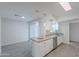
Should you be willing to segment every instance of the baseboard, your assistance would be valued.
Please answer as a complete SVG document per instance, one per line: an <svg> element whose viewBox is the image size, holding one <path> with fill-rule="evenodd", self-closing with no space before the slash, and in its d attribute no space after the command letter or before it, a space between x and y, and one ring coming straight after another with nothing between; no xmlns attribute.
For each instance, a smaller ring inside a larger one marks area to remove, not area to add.
<svg viewBox="0 0 79 59"><path fill-rule="evenodd" d="M27 42L29 41L21 41L23 42L18 42L10 44L4 45L3 45L0 47L9 46L21 43Z"/></svg>
<svg viewBox="0 0 79 59"><path fill-rule="evenodd" d="M70 42L72 42L79 43L78 41L74 41L70 40Z"/></svg>

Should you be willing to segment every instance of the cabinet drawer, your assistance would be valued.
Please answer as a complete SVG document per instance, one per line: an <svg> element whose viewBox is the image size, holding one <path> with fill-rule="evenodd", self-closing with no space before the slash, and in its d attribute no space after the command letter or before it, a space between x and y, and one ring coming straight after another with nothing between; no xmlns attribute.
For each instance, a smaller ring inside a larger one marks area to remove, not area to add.
<svg viewBox="0 0 79 59"><path fill-rule="evenodd" d="M57 45L61 44L62 42L62 36L61 36L57 38Z"/></svg>
<svg viewBox="0 0 79 59"><path fill-rule="evenodd" d="M46 54L52 50L53 48L53 39L51 39L46 41L45 40L44 45Z"/></svg>
<svg viewBox="0 0 79 59"><path fill-rule="evenodd" d="M41 57L45 55L53 49L53 41L54 40L51 39L47 40L43 42L37 43L33 43L32 46L32 56Z"/></svg>

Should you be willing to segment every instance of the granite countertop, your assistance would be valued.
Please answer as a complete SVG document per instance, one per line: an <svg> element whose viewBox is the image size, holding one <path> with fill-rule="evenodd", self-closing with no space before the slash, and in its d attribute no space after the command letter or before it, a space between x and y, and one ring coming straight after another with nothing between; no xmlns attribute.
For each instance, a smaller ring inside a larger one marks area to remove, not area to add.
<svg viewBox="0 0 79 59"><path fill-rule="evenodd" d="M46 36L47 37L43 37L39 38L41 37L37 38L32 38L31 40L36 42L40 42L38 43L45 41L52 39L52 37L50 37L50 38Z"/></svg>
<svg viewBox="0 0 79 59"><path fill-rule="evenodd" d="M52 39L55 37L62 35L64 34L61 33L50 33L52 34L48 34L37 38L31 38L31 40L35 42L40 42L38 43L45 41Z"/></svg>

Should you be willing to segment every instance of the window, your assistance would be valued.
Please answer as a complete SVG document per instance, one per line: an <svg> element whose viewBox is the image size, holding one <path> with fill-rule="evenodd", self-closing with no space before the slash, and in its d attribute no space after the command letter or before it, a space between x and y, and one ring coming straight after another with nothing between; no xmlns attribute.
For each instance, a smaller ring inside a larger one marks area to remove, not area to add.
<svg viewBox="0 0 79 59"><path fill-rule="evenodd" d="M53 32L58 32L59 28L59 27L57 22L53 22L52 27Z"/></svg>
<svg viewBox="0 0 79 59"><path fill-rule="evenodd" d="M30 38L38 37L39 35L39 22L35 21L36 22L31 22L30 25Z"/></svg>

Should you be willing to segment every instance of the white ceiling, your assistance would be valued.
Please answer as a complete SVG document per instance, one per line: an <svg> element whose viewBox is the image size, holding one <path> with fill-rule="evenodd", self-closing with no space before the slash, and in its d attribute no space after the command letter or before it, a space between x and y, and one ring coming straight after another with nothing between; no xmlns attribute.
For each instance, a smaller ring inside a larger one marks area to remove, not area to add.
<svg viewBox="0 0 79 59"><path fill-rule="evenodd" d="M60 6L58 2L0 2L0 16L7 17L19 20L28 21L41 18L48 16L52 16L56 18L58 20L65 20L75 18L79 18L79 3L77 2L73 2L71 3L70 1L70 4L72 8L72 10L71 11L67 11L67 12ZM23 19L19 17L14 16L14 14L19 14L17 15L25 16L25 19ZM46 16L42 14L45 14L43 13L48 14ZM39 10L37 13L36 10Z"/></svg>

